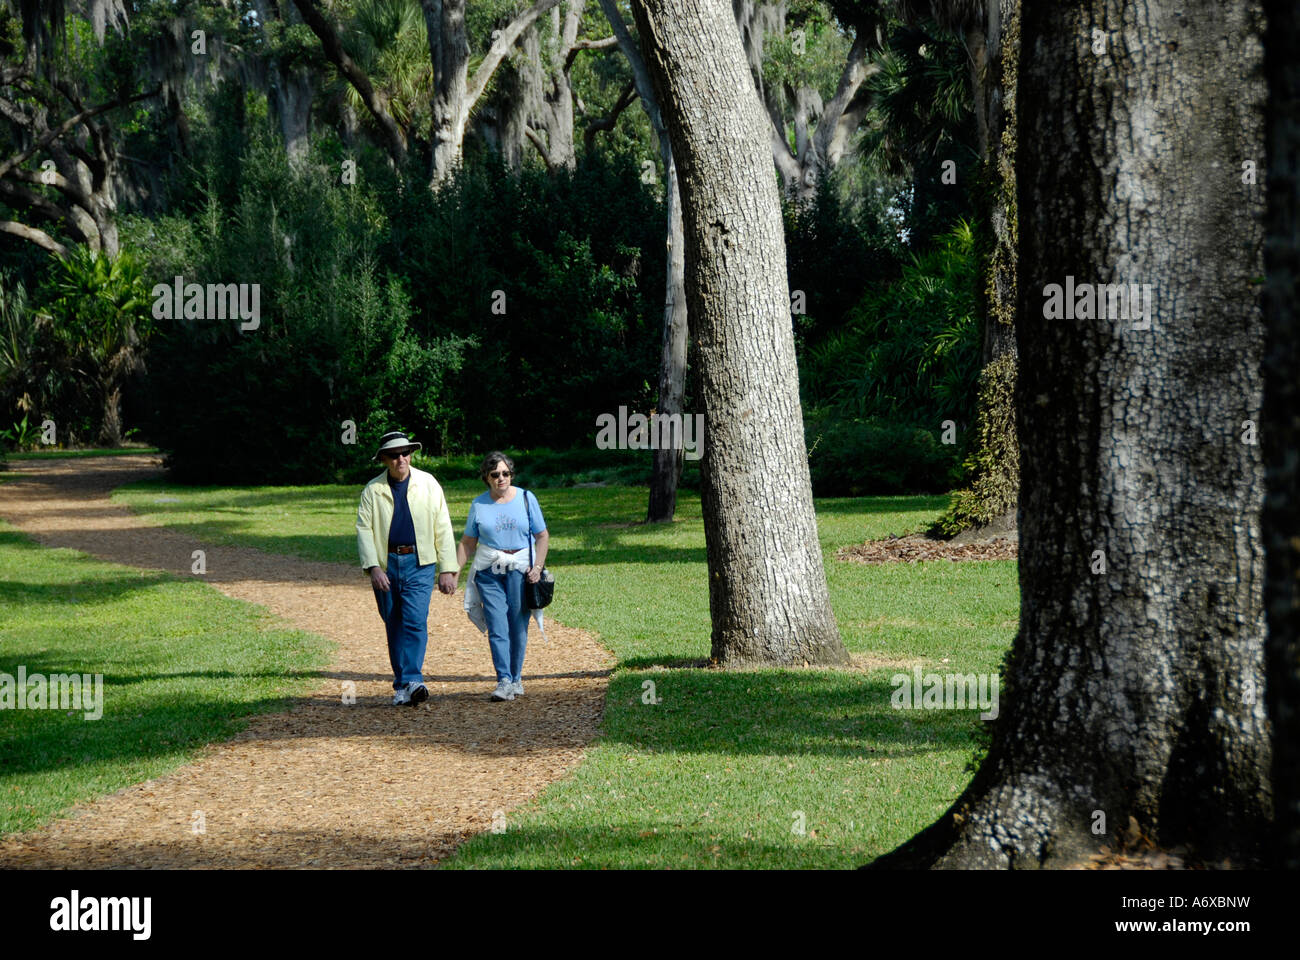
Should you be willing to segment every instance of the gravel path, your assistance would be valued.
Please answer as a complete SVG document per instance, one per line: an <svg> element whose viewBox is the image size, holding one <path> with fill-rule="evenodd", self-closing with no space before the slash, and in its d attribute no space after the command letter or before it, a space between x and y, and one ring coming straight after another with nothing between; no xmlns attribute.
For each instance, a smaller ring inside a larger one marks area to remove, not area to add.
<svg viewBox="0 0 1300 960"><path fill-rule="evenodd" d="M528 695L507 704L487 701L494 679L486 640L462 614L462 595L432 597L425 671L431 700L416 708L391 706L391 678L383 632L370 588L358 568L206 544L146 521L108 499L118 485L162 473L157 457L135 456L16 462L0 488L0 517L46 546L72 548L109 561L189 576L193 549L206 550L207 583L231 597L259 604L292 626L325 636L339 645L333 663L310 693L295 700L288 712L256 717L238 737L207 748L197 760L166 775L80 806L42 830L0 839L0 868L406 868L436 865L469 835L492 827L494 815L509 825L512 811L577 764L596 732L613 657L589 635L548 620L549 643L532 630L524 679ZM354 681L356 705L343 704L343 682ZM205 833L192 831L195 812L202 811Z"/></svg>

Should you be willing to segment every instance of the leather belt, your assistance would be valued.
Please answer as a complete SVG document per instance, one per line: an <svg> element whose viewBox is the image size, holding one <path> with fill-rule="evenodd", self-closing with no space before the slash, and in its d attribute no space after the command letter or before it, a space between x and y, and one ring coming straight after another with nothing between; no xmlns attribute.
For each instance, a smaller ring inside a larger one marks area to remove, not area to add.
<svg viewBox="0 0 1300 960"><path fill-rule="evenodd" d="M389 544L389 552L401 555L413 554L416 550L415 545L397 545Z"/></svg>
<svg viewBox="0 0 1300 960"><path fill-rule="evenodd" d="M518 548L513 550L499 550L498 553L513 554L521 552L522 548Z"/></svg>

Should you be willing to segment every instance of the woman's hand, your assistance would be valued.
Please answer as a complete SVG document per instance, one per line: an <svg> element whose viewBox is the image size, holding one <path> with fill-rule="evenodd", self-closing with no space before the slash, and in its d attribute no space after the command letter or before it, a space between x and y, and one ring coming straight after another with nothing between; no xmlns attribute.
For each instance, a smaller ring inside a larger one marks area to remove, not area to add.
<svg viewBox="0 0 1300 960"><path fill-rule="evenodd" d="M539 582L543 568L539 563L529 569L526 575L529 583L535 583Z"/></svg>

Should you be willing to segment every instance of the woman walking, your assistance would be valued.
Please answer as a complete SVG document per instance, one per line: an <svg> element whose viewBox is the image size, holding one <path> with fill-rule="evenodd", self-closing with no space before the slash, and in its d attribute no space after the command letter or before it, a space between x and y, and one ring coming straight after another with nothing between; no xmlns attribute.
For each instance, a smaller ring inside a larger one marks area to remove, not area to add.
<svg viewBox="0 0 1300 960"><path fill-rule="evenodd" d="M547 554L549 534L536 496L512 485L514 462L502 452L494 451L486 456L479 471L488 489L471 503L463 536L457 548L457 561L462 566L473 553L475 561L467 579L465 607L474 620L474 607L480 602L487 632L498 685L489 697L496 701L507 701L523 695L522 674L530 613L525 600L524 581L538 582ZM533 560L530 567L530 541L533 547Z"/></svg>

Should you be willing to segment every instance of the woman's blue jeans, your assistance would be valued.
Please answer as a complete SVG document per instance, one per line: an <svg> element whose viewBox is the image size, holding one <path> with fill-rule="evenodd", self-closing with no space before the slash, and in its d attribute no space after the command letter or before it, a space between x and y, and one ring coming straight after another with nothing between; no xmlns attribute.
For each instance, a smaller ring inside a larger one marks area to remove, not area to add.
<svg viewBox="0 0 1300 960"><path fill-rule="evenodd" d="M495 574L489 569L481 569L476 575L476 581L482 600L488 631L491 654L498 681L520 682L526 648L529 618L524 599L524 573L513 569L504 574Z"/></svg>
<svg viewBox="0 0 1300 960"><path fill-rule="evenodd" d="M422 682L422 669L427 643L427 624L430 598L437 579L437 565L433 563L420 567L416 553L404 554L389 553L386 572L391 588L386 592L374 588L379 614L385 623L390 661L394 676L393 688L397 689L410 682Z"/></svg>

